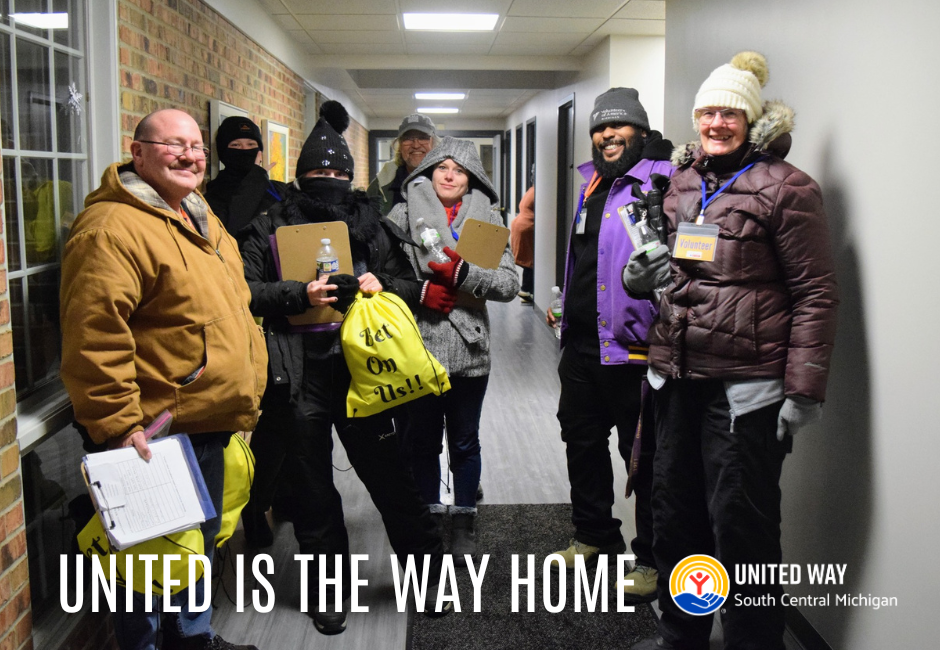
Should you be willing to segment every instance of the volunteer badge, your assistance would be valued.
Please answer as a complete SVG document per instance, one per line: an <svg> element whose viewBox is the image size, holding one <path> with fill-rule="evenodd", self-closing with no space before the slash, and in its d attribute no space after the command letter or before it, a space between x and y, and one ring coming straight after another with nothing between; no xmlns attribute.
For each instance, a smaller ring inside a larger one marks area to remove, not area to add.
<svg viewBox="0 0 940 650"><path fill-rule="evenodd" d="M729 575L721 563L713 557L706 555L691 555L682 560L671 573L669 586L672 599L681 610L692 615L708 615L720 608L727 598L730 587Z"/></svg>

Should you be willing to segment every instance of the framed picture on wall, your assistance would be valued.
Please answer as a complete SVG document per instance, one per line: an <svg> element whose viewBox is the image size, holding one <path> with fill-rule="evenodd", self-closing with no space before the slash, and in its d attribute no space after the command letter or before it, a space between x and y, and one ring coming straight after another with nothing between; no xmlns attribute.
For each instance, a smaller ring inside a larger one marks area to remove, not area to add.
<svg viewBox="0 0 940 650"><path fill-rule="evenodd" d="M216 134L222 121L231 116L249 117L248 111L218 100L212 99L209 103L210 129L209 137L211 141L210 177L215 178L220 170L220 166L218 154L216 147Z"/></svg>
<svg viewBox="0 0 940 650"><path fill-rule="evenodd" d="M270 179L286 183L289 181L288 172L289 140L289 128L276 122L266 119L261 121L265 145L263 155L263 165L268 171Z"/></svg>

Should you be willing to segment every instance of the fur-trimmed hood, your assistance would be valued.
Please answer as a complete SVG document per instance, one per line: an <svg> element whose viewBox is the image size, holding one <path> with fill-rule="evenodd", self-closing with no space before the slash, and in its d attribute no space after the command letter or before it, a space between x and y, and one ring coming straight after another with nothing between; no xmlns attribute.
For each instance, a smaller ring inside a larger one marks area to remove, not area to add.
<svg viewBox="0 0 940 650"><path fill-rule="evenodd" d="M781 101L774 100L763 103L763 114L750 127L748 134L749 150L744 157L745 161L763 153L769 153L785 159L791 145L791 133L794 127L795 117L793 109ZM702 157L704 153L701 149L701 139L696 139L683 145L677 146L673 151L671 159L672 164L677 167L685 166Z"/></svg>
<svg viewBox="0 0 940 650"><path fill-rule="evenodd" d="M495 203L499 203L499 195L486 173L476 149L476 145L467 140L462 140L448 136L443 138L439 145L430 151L419 165L404 181L401 193L407 198L407 189L413 179L422 174L430 179L434 169L439 163L448 158L452 159L469 173L471 178L469 190L478 189L484 192Z"/></svg>

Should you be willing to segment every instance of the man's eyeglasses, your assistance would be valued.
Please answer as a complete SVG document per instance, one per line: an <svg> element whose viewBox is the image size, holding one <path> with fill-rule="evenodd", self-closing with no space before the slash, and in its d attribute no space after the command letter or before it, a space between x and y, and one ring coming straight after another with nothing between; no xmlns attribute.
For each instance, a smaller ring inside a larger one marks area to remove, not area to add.
<svg viewBox="0 0 940 650"><path fill-rule="evenodd" d="M208 158L210 151L206 146L188 146L176 143L170 143L145 140L138 140L138 142L154 144L160 144L164 145L170 154L176 156L181 156L186 152L191 150L194 157L197 158Z"/></svg>
<svg viewBox="0 0 940 650"><path fill-rule="evenodd" d="M411 144L420 143L425 144L431 141L431 135L415 135L413 136L405 136L400 139L400 143L407 143Z"/></svg>
<svg viewBox="0 0 940 650"><path fill-rule="evenodd" d="M738 123L744 119L744 115L739 111L735 109L727 109L719 110L705 109L696 112L696 116L699 122L706 125L712 123L719 114L724 123L731 125Z"/></svg>

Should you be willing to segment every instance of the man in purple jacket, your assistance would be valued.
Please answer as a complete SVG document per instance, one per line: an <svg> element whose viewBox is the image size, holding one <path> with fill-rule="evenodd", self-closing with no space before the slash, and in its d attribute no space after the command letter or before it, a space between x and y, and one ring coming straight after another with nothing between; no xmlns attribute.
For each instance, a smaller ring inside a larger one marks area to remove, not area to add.
<svg viewBox="0 0 940 650"><path fill-rule="evenodd" d="M567 457L575 535L568 549L559 552L569 570L574 568L574 556L583 555L587 567L596 564L599 555L615 555L626 551L619 519L613 517L614 487L608 441L612 427L617 426L619 452L629 468L634 437L641 412L641 383L647 371L647 332L657 313L651 302L629 298L621 287L620 273L634 248L624 224L629 204L636 200L630 189L638 181L645 192L652 188L651 174L671 175L671 143L649 127L649 120L634 88L613 88L597 97L590 119L593 160L578 167L584 178L568 246L561 329L562 356L558 370L561 382L558 416ZM634 482L637 537L631 542L637 566L626 578L634 583L625 587L625 601L634 603L655 600L657 573L652 555L652 517L650 506L652 427L645 422L639 471ZM550 310L546 322L555 325Z"/></svg>

